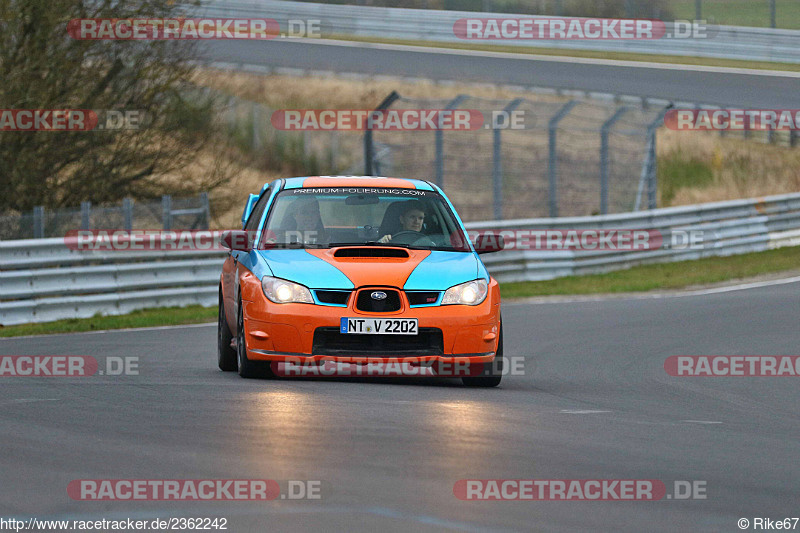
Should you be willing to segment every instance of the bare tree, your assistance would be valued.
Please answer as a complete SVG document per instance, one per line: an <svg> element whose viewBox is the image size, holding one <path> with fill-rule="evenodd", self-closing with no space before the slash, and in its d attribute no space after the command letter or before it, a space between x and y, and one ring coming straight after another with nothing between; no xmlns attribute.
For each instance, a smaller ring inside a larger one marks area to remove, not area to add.
<svg viewBox="0 0 800 533"><path fill-rule="evenodd" d="M0 0L0 109L77 109L135 111L145 118L139 129L65 132L0 131L0 211L24 211L38 205L53 207L78 205L80 201L111 202L126 196L144 198L214 188L226 179L218 174L181 176L181 172L210 138L212 100L197 97L198 92L187 90L195 47L191 41L117 40L77 40L66 31L70 20L90 18L163 18L180 16L180 4L163 0Z"/></svg>

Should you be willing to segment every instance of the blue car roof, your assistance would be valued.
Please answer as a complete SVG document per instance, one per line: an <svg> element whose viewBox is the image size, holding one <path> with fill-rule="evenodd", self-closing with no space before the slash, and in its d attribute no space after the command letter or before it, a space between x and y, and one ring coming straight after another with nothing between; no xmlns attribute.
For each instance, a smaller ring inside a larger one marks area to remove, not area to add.
<svg viewBox="0 0 800 533"><path fill-rule="evenodd" d="M363 186L370 186L381 187L387 185L387 181L393 183L392 186L403 188L412 188L431 191L435 189L425 180L404 178L394 178L367 176L309 176L303 177L285 178L283 188L290 189L303 188L306 184L306 180L313 179L315 188L320 186L320 181L325 181L330 180L330 186L333 187L337 186L339 181L363 180Z"/></svg>

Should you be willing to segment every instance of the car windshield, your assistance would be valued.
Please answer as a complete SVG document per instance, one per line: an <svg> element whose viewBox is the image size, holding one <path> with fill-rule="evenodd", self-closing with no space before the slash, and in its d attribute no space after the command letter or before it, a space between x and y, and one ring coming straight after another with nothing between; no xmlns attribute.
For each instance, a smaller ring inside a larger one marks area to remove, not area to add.
<svg viewBox="0 0 800 533"><path fill-rule="evenodd" d="M326 248L351 245L366 245L466 252L470 250L463 232L444 198L436 192L413 189L354 187L328 187L324 188L303 188L284 190L278 194L270 211L260 243L260 248Z"/></svg>

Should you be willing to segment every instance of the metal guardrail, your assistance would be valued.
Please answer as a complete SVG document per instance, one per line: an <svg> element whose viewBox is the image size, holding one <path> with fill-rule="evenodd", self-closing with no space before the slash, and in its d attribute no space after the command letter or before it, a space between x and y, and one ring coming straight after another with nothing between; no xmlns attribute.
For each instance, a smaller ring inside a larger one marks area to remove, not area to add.
<svg viewBox="0 0 800 533"><path fill-rule="evenodd" d="M145 308L194 305L212 306L217 303L217 286L225 252L197 250L163 251L81 251L70 249L62 238L0 241L0 324L7 325L35 322L44 322L66 318L88 318L97 314L118 315Z"/></svg>
<svg viewBox="0 0 800 533"><path fill-rule="evenodd" d="M197 304L207 306L216 305L218 278L225 253L217 251L78 251L68 248L63 239L0 241L0 324L7 325L71 318L85 318L99 314L123 314L136 309ZM587 217L544 218L467 223L468 230L625 229L655 230L661 233L665 246L647 251L575 251L506 250L482 257L492 275L502 282L551 279L563 276L603 272L644 264L738 254L800 244L800 192L771 197L659 209L643 212ZM703 243L700 249L669 246L678 231L703 231Z"/></svg>
<svg viewBox="0 0 800 533"><path fill-rule="evenodd" d="M226 17L264 17L277 19L285 32L287 20L319 20L321 35L325 37L344 35L377 37L394 39L468 43L453 33L453 24L460 18L511 18L515 17L536 18L549 18L524 15L420 9L410 9L322 4L276 0L208 0L194 12L207 16ZM481 40L480 44L494 43L512 46L519 46L608 51L668 55L710 57L762 61L800 63L800 31L715 25L706 27L707 38L639 40ZM666 26L667 34L675 34L675 25L669 21Z"/></svg>
<svg viewBox="0 0 800 533"><path fill-rule="evenodd" d="M494 277L503 282L546 280L564 276L600 273L639 265L740 254L800 244L800 192L779 196L657 209L643 212L587 217L546 218L472 223L466 224L468 230L539 230L556 229L655 230L661 234L663 245L655 249L636 251L612 250L508 250L483 257L485 264ZM675 245L679 231L682 236L692 232L701 232L702 242L695 246Z"/></svg>

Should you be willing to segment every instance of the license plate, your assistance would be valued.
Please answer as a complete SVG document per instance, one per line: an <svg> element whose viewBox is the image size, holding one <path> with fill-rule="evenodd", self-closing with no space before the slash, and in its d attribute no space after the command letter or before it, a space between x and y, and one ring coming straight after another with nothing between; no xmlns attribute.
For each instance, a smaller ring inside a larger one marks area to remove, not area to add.
<svg viewBox="0 0 800 533"><path fill-rule="evenodd" d="M386 319L364 318L355 318L341 317L340 332L344 334L359 334L416 335L418 332L418 319Z"/></svg>

